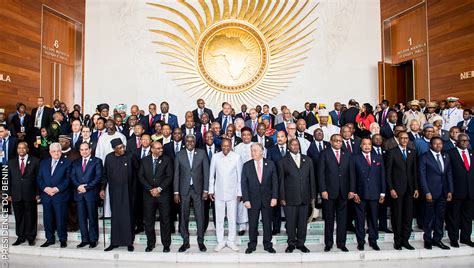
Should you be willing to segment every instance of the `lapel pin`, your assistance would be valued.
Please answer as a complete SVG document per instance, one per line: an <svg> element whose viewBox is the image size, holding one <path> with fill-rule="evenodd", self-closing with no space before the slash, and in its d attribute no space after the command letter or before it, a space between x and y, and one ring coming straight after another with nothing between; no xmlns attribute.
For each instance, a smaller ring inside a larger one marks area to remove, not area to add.
<svg viewBox="0 0 474 268"><path fill-rule="evenodd" d="M63 161L60 161L60 164L63 164Z"/></svg>
<svg viewBox="0 0 474 268"><path fill-rule="evenodd" d="M265 162L264 164L266 167L267 163L267 162Z"/></svg>
<svg viewBox="0 0 474 268"><path fill-rule="evenodd" d="M124 166L127 166L127 163L125 163Z"/></svg>
<svg viewBox="0 0 474 268"><path fill-rule="evenodd" d="M30 164L30 161L28 161L27 164Z"/></svg>
<svg viewBox="0 0 474 268"><path fill-rule="evenodd" d="M375 163L375 160L373 160L373 163Z"/></svg>
<svg viewBox="0 0 474 268"><path fill-rule="evenodd" d="M305 161L305 159L301 159L303 160L304 163Z"/></svg>
<svg viewBox="0 0 474 268"><path fill-rule="evenodd" d="M90 157L89 162L92 162L92 159Z"/></svg>
<svg viewBox="0 0 474 268"><path fill-rule="evenodd" d="M411 153L410 149L409 151L408 149L408 153Z"/></svg>
<svg viewBox="0 0 474 268"><path fill-rule="evenodd" d="M162 160L159 160L158 164L161 164Z"/></svg>

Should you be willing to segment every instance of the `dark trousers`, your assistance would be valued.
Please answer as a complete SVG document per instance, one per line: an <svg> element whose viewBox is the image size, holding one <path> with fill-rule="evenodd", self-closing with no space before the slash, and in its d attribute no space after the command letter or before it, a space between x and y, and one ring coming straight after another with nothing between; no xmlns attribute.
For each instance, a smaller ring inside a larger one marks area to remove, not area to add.
<svg viewBox="0 0 474 268"><path fill-rule="evenodd" d="M472 225L473 216L474 212L474 200L466 199L454 199L448 204L447 215L447 229L449 238L453 241L458 241L460 237L460 240L461 241L471 241ZM460 236L459 235L459 229L460 231Z"/></svg>
<svg viewBox="0 0 474 268"><path fill-rule="evenodd" d="M148 192L143 194L143 215L145 232L147 237L147 245L153 247L156 243L155 223L156 217L156 211L158 210L160 217L160 236L162 245L169 247L171 243L171 239L170 224L171 220L170 216L171 200L171 195L162 195L158 198L152 197Z"/></svg>
<svg viewBox="0 0 474 268"><path fill-rule="evenodd" d="M393 200L392 213L392 227L394 235L394 243L397 245L401 245L404 243L408 243L411 233L412 229L413 211L413 198L411 194L407 192L403 194L398 193L398 198Z"/></svg>
<svg viewBox="0 0 474 268"><path fill-rule="evenodd" d="M249 221L248 223L249 233L249 237L248 248L255 249L257 244L258 228L260 212L262 214L263 232L263 241L264 249L271 248L272 246L272 230L271 226L272 212L272 207L267 208L262 206L259 208L252 208L248 209L248 217Z"/></svg>
<svg viewBox="0 0 474 268"><path fill-rule="evenodd" d="M55 241L54 230L56 228L59 240L62 241L67 241L67 211L68 203L66 202L53 203L52 201L47 203L43 203L43 219L46 237L47 241Z"/></svg>
<svg viewBox="0 0 474 268"><path fill-rule="evenodd" d="M347 224L348 228L351 227L351 230L353 226L354 228L354 224L356 217L356 213L355 202L348 202L347 205Z"/></svg>
<svg viewBox="0 0 474 268"><path fill-rule="evenodd" d="M356 236L358 244L365 244L365 221L367 218L367 222L369 234L369 243L375 243L378 239L378 233L377 222L379 205L378 200L361 200L360 204L355 204L356 214L355 226L356 232Z"/></svg>
<svg viewBox="0 0 474 268"><path fill-rule="evenodd" d="M426 215L424 209L425 209L424 198L416 198L418 199L414 199L414 212L413 210L414 216L417 221L417 226L420 228L424 229L423 226L425 222L424 216Z"/></svg>
<svg viewBox="0 0 474 268"><path fill-rule="evenodd" d="M72 200L70 200L67 204L67 230L70 231L75 231L79 229L78 213L77 208L76 202L75 202Z"/></svg>
<svg viewBox="0 0 474 268"><path fill-rule="evenodd" d="M443 227L445 218L446 204L446 198L437 198L439 199L434 199L430 202L424 201L424 215L423 220L424 218L423 229L424 233L423 237L424 241L429 242L440 242L443 236Z"/></svg>
<svg viewBox="0 0 474 268"><path fill-rule="evenodd" d="M281 224L282 220L281 213L281 207L279 204L272 208L272 229L273 231L277 231L279 233L281 229Z"/></svg>
<svg viewBox="0 0 474 268"><path fill-rule="evenodd" d="M90 201L82 200L77 202L77 208L79 223L80 230L81 232L82 242L90 243L91 242L97 242L99 234L98 223L98 207L99 201Z"/></svg>
<svg viewBox="0 0 474 268"><path fill-rule="evenodd" d="M144 228L144 220L143 193L143 187L141 183L137 182L134 211L135 215L135 220L134 229L137 230L143 230Z"/></svg>
<svg viewBox="0 0 474 268"><path fill-rule="evenodd" d="M36 200L32 201L26 201L12 202L13 207L14 211L15 223L15 229L18 239L32 241L36 239L37 231L37 204Z"/></svg>
<svg viewBox="0 0 474 268"><path fill-rule="evenodd" d="M390 195L390 193L387 193L385 197L384 202L378 206L378 229L388 229L388 208L389 208L392 201Z"/></svg>
<svg viewBox="0 0 474 268"><path fill-rule="evenodd" d="M335 218L337 222L336 242L338 247L345 246L346 240L347 224L346 226L347 218L347 200L342 198L341 195L336 199L323 200L323 205L325 225L325 231L324 229L325 236L324 240L326 246L332 247L334 243L333 239L334 227Z"/></svg>
<svg viewBox="0 0 474 268"><path fill-rule="evenodd" d="M202 202L204 202L204 232L206 232L209 225L210 218L209 213L212 207L213 220L214 226L215 227L216 225L216 218L215 207L215 203L209 199Z"/></svg>
<svg viewBox="0 0 474 268"><path fill-rule="evenodd" d="M181 235L183 239L183 243L185 244L189 243L189 225L190 207L192 202L197 225L197 239L198 243L204 243L204 207L202 199L202 193L197 193L192 185L190 187L188 195L180 195L181 200L180 207L181 216L180 221L180 227ZM160 220L162 218L160 215Z"/></svg>
<svg viewBox="0 0 474 268"><path fill-rule="evenodd" d="M293 246L304 246L306 238L307 231L308 209L308 205L303 204L294 206L288 205L284 207L285 214L286 218L286 228L288 237L287 244Z"/></svg>

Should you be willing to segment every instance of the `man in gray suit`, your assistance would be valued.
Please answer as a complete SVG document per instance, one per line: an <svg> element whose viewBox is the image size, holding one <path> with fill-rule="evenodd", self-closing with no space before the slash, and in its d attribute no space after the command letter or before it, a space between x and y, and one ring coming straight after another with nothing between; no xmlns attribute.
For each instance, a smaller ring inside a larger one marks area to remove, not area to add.
<svg viewBox="0 0 474 268"><path fill-rule="evenodd" d="M189 242L189 231L188 227L189 223L190 205L192 200L197 226L197 238L200 252L205 252L206 248L204 244L204 204L203 200L207 200L208 196L209 182L209 164L207 155L205 151L201 149L195 148L196 139L194 135L186 135L185 140L186 150L182 150L176 154L175 161L174 184L174 201L180 205L181 216L180 223L180 229L183 240L183 245L179 248L179 252L184 252L190 247Z"/></svg>

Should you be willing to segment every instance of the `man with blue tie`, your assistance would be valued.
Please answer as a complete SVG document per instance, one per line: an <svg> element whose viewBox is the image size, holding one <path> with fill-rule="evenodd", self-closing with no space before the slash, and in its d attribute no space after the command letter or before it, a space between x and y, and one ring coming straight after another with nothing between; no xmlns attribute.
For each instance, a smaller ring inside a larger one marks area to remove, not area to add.
<svg viewBox="0 0 474 268"><path fill-rule="evenodd" d="M41 192L41 201L43 205L43 220L47 241L40 247L46 247L55 244L54 228L56 227L61 248L67 247L67 231L66 227L67 215L67 204L69 200L70 192L69 186L70 184L70 170L71 164L70 160L61 158L62 152L61 144L57 143L52 143L50 146L50 152L51 158L41 161L40 168L37 180L38 186Z"/></svg>
<svg viewBox="0 0 474 268"><path fill-rule="evenodd" d="M9 159L13 159L16 155L16 148L18 143L18 139L15 137L10 135L10 133L8 129L5 125L0 125L0 163L3 165L7 165Z"/></svg>
<svg viewBox="0 0 474 268"><path fill-rule="evenodd" d="M233 118L231 114L232 110L232 106L228 103L227 102L223 104L222 114L217 118L216 122L220 123L221 127L220 135L225 134L228 126L229 125L233 123Z"/></svg>
<svg viewBox="0 0 474 268"><path fill-rule="evenodd" d="M421 190L425 197L424 208L424 222L423 226L424 234L424 247L431 250L433 245L445 250L451 249L441 242L444 233L443 229L446 207L446 202L450 202L452 198L453 186L453 180L450 160L448 155L442 153L443 143L441 137L433 137L430 141L430 150L421 156L419 162L419 170Z"/></svg>
<svg viewBox="0 0 474 268"><path fill-rule="evenodd" d="M175 128L179 128L178 119L176 115L169 113L169 104L165 101L160 104L161 114L158 114L158 116L157 120L160 120L169 125L173 131Z"/></svg>
<svg viewBox="0 0 474 268"><path fill-rule="evenodd" d="M103 176L103 165L102 160L91 155L92 153L91 145L88 143L82 143L79 147L79 151L82 157L73 161L71 171L71 180L74 190L74 200L77 204L77 209L82 241L76 248L81 248L89 245L89 248L96 248L99 235L98 222L98 215L99 195L101 183Z"/></svg>
<svg viewBox="0 0 474 268"><path fill-rule="evenodd" d="M214 143L214 135L211 131L207 131L204 137L205 142L206 143L202 145L201 149L205 150L205 153L206 151L208 158L210 164L211 161L213 156L217 153L221 151L221 147ZM204 201L204 232L206 233L209 223L210 216L209 215L210 209L212 208L214 226L216 226L216 217L215 204L209 197L208 199Z"/></svg>
<svg viewBox="0 0 474 268"><path fill-rule="evenodd" d="M385 171L383 157L372 151L372 142L369 136L361 139L361 153L353 155L353 161L356 177L356 190L354 197L356 212L355 227L358 246L357 247L360 251L364 250L365 238L365 221L367 212L367 221L369 237L369 244L375 251L381 250L377 244L378 236L377 220L378 218L378 205L383 203L385 198L386 184Z"/></svg>
<svg viewBox="0 0 474 268"><path fill-rule="evenodd" d="M71 149L75 151L79 151L79 145L80 145L79 141L82 140L81 134L81 130L82 128L81 123L79 119L76 119L71 122L71 127L72 133L68 134L71 139L71 146L70 144Z"/></svg>

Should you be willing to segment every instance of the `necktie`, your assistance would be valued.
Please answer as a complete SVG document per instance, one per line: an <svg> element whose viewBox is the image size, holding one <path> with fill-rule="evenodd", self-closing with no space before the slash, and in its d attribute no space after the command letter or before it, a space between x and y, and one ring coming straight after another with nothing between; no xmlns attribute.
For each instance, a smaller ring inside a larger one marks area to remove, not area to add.
<svg viewBox="0 0 474 268"><path fill-rule="evenodd" d="M142 149L142 154L141 158L142 158L146 157L146 149Z"/></svg>
<svg viewBox="0 0 474 268"><path fill-rule="evenodd" d="M384 110L382 118L381 125L384 125L386 121L386 114L387 110L388 109Z"/></svg>
<svg viewBox="0 0 474 268"><path fill-rule="evenodd" d="M2 149L4 154L3 157L3 165L6 165L8 161L8 147L7 142L9 142L5 139L3 139Z"/></svg>
<svg viewBox="0 0 474 268"><path fill-rule="evenodd" d="M179 152L180 149L179 144L177 141L175 144L175 153Z"/></svg>
<svg viewBox="0 0 474 268"><path fill-rule="evenodd" d="M416 140L417 139L419 139L419 134L417 132L415 135Z"/></svg>
<svg viewBox="0 0 474 268"><path fill-rule="evenodd" d="M462 151L462 157L464 164L465 167L468 172L470 168L470 165L465 151Z"/></svg>
<svg viewBox="0 0 474 268"><path fill-rule="evenodd" d="M42 115L43 109L43 107L39 107L36 115L35 126L37 128L41 128L41 122L40 120Z"/></svg>
<svg viewBox="0 0 474 268"><path fill-rule="evenodd" d="M212 147L209 147L208 154L208 159L211 160L212 158L212 149L211 151Z"/></svg>
<svg viewBox="0 0 474 268"><path fill-rule="evenodd" d="M280 152L282 157L286 156L285 155L285 151L283 146L280 146Z"/></svg>
<svg viewBox="0 0 474 268"><path fill-rule="evenodd" d="M323 149L320 141L319 143L319 151L320 153Z"/></svg>
<svg viewBox="0 0 474 268"><path fill-rule="evenodd" d="M153 122L153 118L151 114L149 116L149 126L151 127Z"/></svg>
<svg viewBox="0 0 474 268"><path fill-rule="evenodd" d="M167 123L165 119L165 115L163 113L162 117L162 121L166 123Z"/></svg>
<svg viewBox="0 0 474 268"><path fill-rule="evenodd" d="M339 121L340 118L340 111L337 111L337 115Z"/></svg>
<svg viewBox="0 0 474 268"><path fill-rule="evenodd" d="M253 120L252 123L252 131L255 132L256 124L255 120Z"/></svg>
<svg viewBox="0 0 474 268"><path fill-rule="evenodd" d="M257 161L257 171L258 179L261 184L262 181L262 172L263 174L262 170L261 161Z"/></svg>
<svg viewBox="0 0 474 268"><path fill-rule="evenodd" d="M350 141L346 141L346 146L349 152L352 154L352 147L351 149Z"/></svg>
<svg viewBox="0 0 474 268"><path fill-rule="evenodd" d="M406 160L407 158L406 149L403 149L402 151L403 159Z"/></svg>
<svg viewBox="0 0 474 268"><path fill-rule="evenodd" d="M365 157L367 162L370 167L371 163L371 162L368 154L367 153Z"/></svg>
<svg viewBox="0 0 474 268"><path fill-rule="evenodd" d="M381 155L380 148L376 148L377 154L380 155Z"/></svg>
<svg viewBox="0 0 474 268"><path fill-rule="evenodd" d="M87 165L87 159L83 159L82 170L83 174L84 173Z"/></svg>
<svg viewBox="0 0 474 268"><path fill-rule="evenodd" d="M440 171L443 172L443 167L440 156L441 156L438 152L437 157L437 161Z"/></svg>
<svg viewBox="0 0 474 268"><path fill-rule="evenodd" d="M223 129L225 132L227 125L228 121L228 117L226 115L223 123Z"/></svg>
<svg viewBox="0 0 474 268"><path fill-rule="evenodd" d="M302 138L303 136L303 134L301 133L299 133L299 137Z"/></svg>
<svg viewBox="0 0 474 268"><path fill-rule="evenodd" d="M155 158L153 162L153 175L156 175L156 173L157 167L156 169L157 166L158 158Z"/></svg>
<svg viewBox="0 0 474 268"><path fill-rule="evenodd" d="M339 150L337 150L335 151L336 157L338 164L340 163L340 157Z"/></svg>
<svg viewBox="0 0 474 268"><path fill-rule="evenodd" d="M24 175L25 169L25 167L24 158L21 158L21 163L20 167L21 171L21 175Z"/></svg>
<svg viewBox="0 0 474 268"><path fill-rule="evenodd" d="M207 131L207 125L205 125L204 124L203 129L202 139L205 140L205 136Z"/></svg>
<svg viewBox="0 0 474 268"><path fill-rule="evenodd" d="M243 112L242 114L242 118L244 119L245 122L246 117L246 113Z"/></svg>
<svg viewBox="0 0 474 268"><path fill-rule="evenodd" d="M299 154L296 154L295 157L295 162L298 168L300 168L300 163Z"/></svg>
<svg viewBox="0 0 474 268"><path fill-rule="evenodd" d="M56 167L57 165L57 161L59 160L53 160L51 171L51 177L53 175Z"/></svg>
<svg viewBox="0 0 474 268"><path fill-rule="evenodd" d="M102 133L102 131L98 131L98 137L99 139Z"/></svg>
<svg viewBox="0 0 474 268"><path fill-rule="evenodd" d="M6 164L6 151L4 147L4 143L5 143L3 139L0 139L0 149L3 153L2 162L2 164Z"/></svg>

